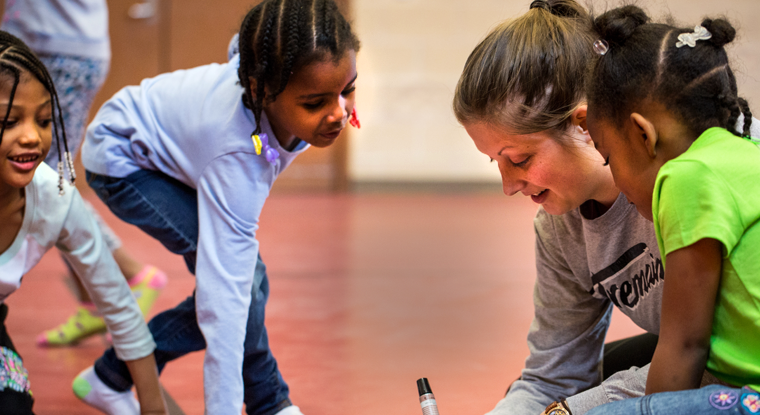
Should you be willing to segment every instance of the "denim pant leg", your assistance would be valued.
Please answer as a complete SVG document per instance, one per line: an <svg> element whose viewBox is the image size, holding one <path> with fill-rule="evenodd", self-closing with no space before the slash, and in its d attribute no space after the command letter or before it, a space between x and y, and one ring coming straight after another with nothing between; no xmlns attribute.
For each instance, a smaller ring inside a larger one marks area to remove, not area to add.
<svg viewBox="0 0 760 415"><path fill-rule="evenodd" d="M160 242L171 252L183 256L190 272L195 275L195 268L198 234L197 192L183 183L160 172L149 170L140 170L124 178L115 178L86 172L87 182L97 195L119 219L136 226Z"/></svg>
<svg viewBox="0 0 760 415"><path fill-rule="evenodd" d="M619 401L600 406L588 412L587 415L706 415L741 414L753 414L760 413L760 394L748 388L737 389L718 385L711 385L699 389L671 392L666 392L649 395L643 397Z"/></svg>
<svg viewBox="0 0 760 415"><path fill-rule="evenodd" d="M156 343L156 349L154 353L159 374L168 362L192 352L205 349L206 343L197 323L195 308L195 295L193 294L175 307L158 314L149 321L148 327ZM99 378L112 389L118 391L125 391L131 389L133 382L126 364L117 357L112 346L94 363L94 369Z"/></svg>

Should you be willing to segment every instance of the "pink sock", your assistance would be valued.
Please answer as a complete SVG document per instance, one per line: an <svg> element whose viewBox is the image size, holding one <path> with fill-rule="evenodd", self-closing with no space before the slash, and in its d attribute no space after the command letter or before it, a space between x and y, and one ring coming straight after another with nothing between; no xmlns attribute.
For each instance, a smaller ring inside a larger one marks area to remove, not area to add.
<svg viewBox="0 0 760 415"><path fill-rule="evenodd" d="M98 311L96 305L91 301L80 301L80 306L88 311L93 314L97 314Z"/></svg>
<svg viewBox="0 0 760 415"><path fill-rule="evenodd" d="M167 280L167 276L161 271L155 267L150 265L145 265L140 272L139 272L128 280L129 287L133 287L139 284L146 278L153 274L155 274L154 278L149 283L148 287L154 289L159 289L163 288L166 284Z"/></svg>

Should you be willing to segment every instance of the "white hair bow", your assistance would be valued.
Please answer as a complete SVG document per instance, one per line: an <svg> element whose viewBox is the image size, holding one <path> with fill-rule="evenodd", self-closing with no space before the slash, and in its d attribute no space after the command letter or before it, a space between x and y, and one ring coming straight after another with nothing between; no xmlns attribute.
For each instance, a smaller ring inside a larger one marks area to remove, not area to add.
<svg viewBox="0 0 760 415"><path fill-rule="evenodd" d="M710 32L707 29L700 25L695 27L695 28L693 33L683 33L678 36L678 41L676 44L677 49L686 45L692 47L692 48L696 46L696 41L701 40L709 40L712 36Z"/></svg>

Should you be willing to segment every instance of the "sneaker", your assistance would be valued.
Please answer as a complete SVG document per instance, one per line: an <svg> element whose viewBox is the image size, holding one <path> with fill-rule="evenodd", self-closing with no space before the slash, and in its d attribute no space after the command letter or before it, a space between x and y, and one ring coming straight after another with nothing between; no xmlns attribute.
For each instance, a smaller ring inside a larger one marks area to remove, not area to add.
<svg viewBox="0 0 760 415"><path fill-rule="evenodd" d="M107 386L96 374L93 367L90 366L79 374L73 381L72 388L75 395L81 400L87 404L109 415L140 415L139 403L131 391L119 392L115 391Z"/></svg>
<svg viewBox="0 0 760 415"><path fill-rule="evenodd" d="M129 280L129 284L133 294L139 306L143 316L147 317L157 298L161 291L167 285L168 279L165 273L153 266L146 265L141 271Z"/></svg>
<svg viewBox="0 0 760 415"><path fill-rule="evenodd" d="M76 314L72 316L65 322L53 329L43 332L37 337L36 342L38 346L66 346L75 344L81 340L93 335L105 332L106 328L105 322L101 316L89 310L81 305L77 310Z"/></svg>
<svg viewBox="0 0 760 415"><path fill-rule="evenodd" d="M298 406L292 405L281 410L274 415L303 415Z"/></svg>

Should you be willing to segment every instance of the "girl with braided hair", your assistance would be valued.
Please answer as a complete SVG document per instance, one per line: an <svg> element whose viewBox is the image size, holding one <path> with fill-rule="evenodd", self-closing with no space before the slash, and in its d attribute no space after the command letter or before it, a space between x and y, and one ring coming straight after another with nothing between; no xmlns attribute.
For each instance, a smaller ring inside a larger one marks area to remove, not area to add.
<svg viewBox="0 0 760 415"><path fill-rule="evenodd" d="M25 273L38 263L44 253L55 245L81 277L111 332L116 353L125 360L127 369L135 380L143 414L165 414L153 353L155 344L140 311L120 270L103 239L98 226L85 208L82 198L69 181L64 180L64 170L68 169L73 183L73 170L58 97L51 78L44 65L21 40L0 30L0 111L3 120L0 126L0 411L4 414L31 414L33 402L26 370L3 324L9 310L4 300L18 288ZM58 174L43 162L50 150L53 139L58 152Z"/></svg>
<svg viewBox="0 0 760 415"><path fill-rule="evenodd" d="M598 407L592 414L698 414L719 413L736 407L736 413L760 413L760 256L760 148L748 139L750 117L739 131L734 127L741 113L748 113L747 102L737 96L737 86L724 46L733 40L737 31L724 19L706 19L693 29L649 22L648 16L636 6L625 6L604 13L593 21L599 37L595 44L600 55L591 69L588 90L588 127L597 149L608 164L618 186L644 217L653 222L667 277L663 292L660 336L647 378L645 397ZM722 384L698 390L705 370Z"/></svg>
<svg viewBox="0 0 760 415"><path fill-rule="evenodd" d="M616 186L609 168L596 150L587 127L588 108L585 87L587 68L595 55L593 45L598 36L593 33L589 13L574 0L534 0L525 14L504 22L491 31L469 56L457 86L453 104L455 114L479 150L490 157L500 170L505 195L522 194L540 206L534 220L536 244L536 275L534 295L534 317L527 339L530 351L522 373L488 415L536 415L555 400L551 410L566 410L579 415L600 404L644 395L648 370L660 329L660 314L664 272L654 229ZM614 307L647 333L638 336L604 344ZM743 129L742 117L732 119Z"/></svg>
<svg viewBox="0 0 760 415"><path fill-rule="evenodd" d="M92 102L105 80L109 69L111 51L108 30L108 13L106 0L44 0L32 1L6 0L1 29L23 40L46 67L53 80L59 94L61 113L66 130L71 159L76 159L82 141ZM105 241L130 286L143 314L147 315L167 281L166 274L154 266L144 264L136 260L86 200L85 205L99 225ZM36 343L41 346L67 346L76 344L86 338L106 331L106 326L76 274L68 266L70 281L75 288L79 303L76 312L59 325L40 334ZM54 146L44 161L54 169L60 155Z"/></svg>
<svg viewBox="0 0 760 415"><path fill-rule="evenodd" d="M206 349L204 364L205 411L209 414L239 414L244 403L248 415L297 415L302 412L289 399L289 388L282 378L268 343L263 317L270 287L256 236L259 215L273 183L282 170L311 145L322 148L333 144L354 114L354 95L356 78L355 55L359 48L358 40L332 0L265 0L245 15L239 32L238 45L227 63L206 65L146 79L139 85L124 88L104 104L88 128L81 155L90 185L117 217L142 229L172 252L183 256L188 268L196 277L196 291L178 306L155 316L148 325L157 343L156 360L160 372L166 363L191 352ZM95 364L77 377L75 384L85 385L76 395L107 413L123 415L112 406L131 399L132 378L112 350L108 350Z"/></svg>

